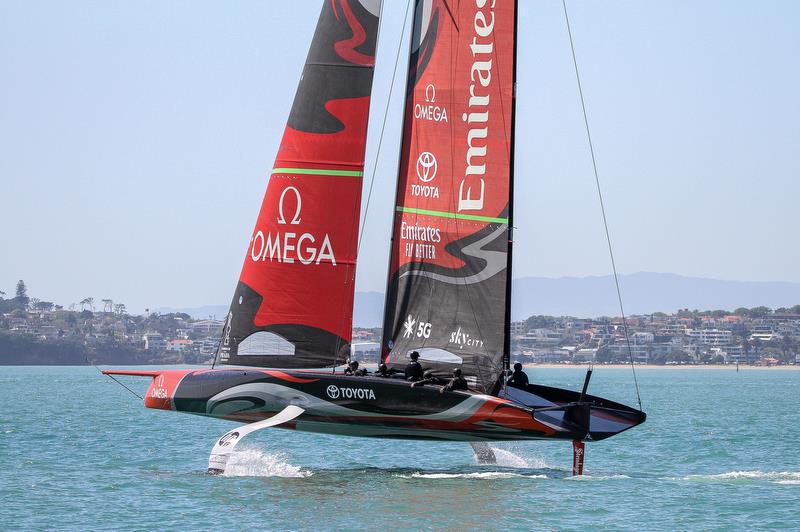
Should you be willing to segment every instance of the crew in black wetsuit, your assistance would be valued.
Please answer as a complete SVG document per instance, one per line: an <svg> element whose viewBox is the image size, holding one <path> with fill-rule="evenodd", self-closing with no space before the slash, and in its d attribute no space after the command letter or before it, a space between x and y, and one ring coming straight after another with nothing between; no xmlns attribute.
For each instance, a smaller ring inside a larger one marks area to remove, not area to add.
<svg viewBox="0 0 800 532"><path fill-rule="evenodd" d="M411 387L413 388L416 386L422 386L426 384L443 384L442 380L435 376L431 370L426 370L423 375L423 379L418 381L412 382Z"/></svg>
<svg viewBox="0 0 800 532"><path fill-rule="evenodd" d="M381 363L378 367L376 372L372 376L383 378L390 378L391 376L387 367L385 363Z"/></svg>
<svg viewBox="0 0 800 532"><path fill-rule="evenodd" d="M522 364L518 362L514 364L514 371L510 377L507 381L507 385L517 388L525 390L529 382L528 376L524 372L522 368Z"/></svg>
<svg viewBox="0 0 800 532"><path fill-rule="evenodd" d="M468 385L467 381L463 377L461 368L454 368L453 373L453 377L442 389L440 393L447 391L464 390L468 390Z"/></svg>
<svg viewBox="0 0 800 532"><path fill-rule="evenodd" d="M365 375L364 370L359 370L359 362L354 360L350 362L348 366L344 371L344 375L353 376L361 376Z"/></svg>
<svg viewBox="0 0 800 532"><path fill-rule="evenodd" d="M411 362L408 363L405 369L405 376L407 381L415 382L421 380L423 377L423 371L422 367L418 361L419 354L416 350L410 354Z"/></svg>

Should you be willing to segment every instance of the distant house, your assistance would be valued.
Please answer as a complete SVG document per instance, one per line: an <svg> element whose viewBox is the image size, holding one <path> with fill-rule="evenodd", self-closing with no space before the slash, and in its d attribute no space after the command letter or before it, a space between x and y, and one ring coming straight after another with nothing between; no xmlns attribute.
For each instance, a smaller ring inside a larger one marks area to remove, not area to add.
<svg viewBox="0 0 800 532"><path fill-rule="evenodd" d="M37 333L42 340L54 340L60 336L58 328L54 326L39 326Z"/></svg>
<svg viewBox="0 0 800 532"><path fill-rule="evenodd" d="M224 323L223 321L207 319L205 320L198 320L191 323L191 330L195 333L204 336L213 336L221 334Z"/></svg>
<svg viewBox="0 0 800 532"><path fill-rule="evenodd" d="M166 342L166 350L173 352L186 352L191 350L193 343L191 340L185 339L174 339Z"/></svg>
<svg viewBox="0 0 800 532"><path fill-rule="evenodd" d="M161 334L159 333L147 333L142 336L142 338L144 345L145 350L162 351L166 348L166 343Z"/></svg>

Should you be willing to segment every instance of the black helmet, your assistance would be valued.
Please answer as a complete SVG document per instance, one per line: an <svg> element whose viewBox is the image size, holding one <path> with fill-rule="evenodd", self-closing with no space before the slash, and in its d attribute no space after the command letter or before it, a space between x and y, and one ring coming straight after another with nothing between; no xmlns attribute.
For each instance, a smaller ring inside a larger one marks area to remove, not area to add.
<svg viewBox="0 0 800 532"><path fill-rule="evenodd" d="M412 360L416 360L420 357L419 352L415 351L414 351L410 353L410 357Z"/></svg>
<svg viewBox="0 0 800 532"><path fill-rule="evenodd" d="M521 371L523 366L522 365L520 362L516 362L514 365L514 370L517 371Z"/></svg>
<svg viewBox="0 0 800 532"><path fill-rule="evenodd" d="M382 364L379 364L378 369L381 373L388 371L388 369L385 363L381 363Z"/></svg>
<svg viewBox="0 0 800 532"><path fill-rule="evenodd" d="M427 379L428 378L430 378L434 376L434 374L432 370L427 370L423 373L423 377Z"/></svg>
<svg viewBox="0 0 800 532"><path fill-rule="evenodd" d="M350 367L354 369L359 367L359 362L356 360L354 360L349 363Z"/></svg>
<svg viewBox="0 0 800 532"><path fill-rule="evenodd" d="M461 368L457 367L453 369L453 375L457 377L460 376L461 376L462 372Z"/></svg>

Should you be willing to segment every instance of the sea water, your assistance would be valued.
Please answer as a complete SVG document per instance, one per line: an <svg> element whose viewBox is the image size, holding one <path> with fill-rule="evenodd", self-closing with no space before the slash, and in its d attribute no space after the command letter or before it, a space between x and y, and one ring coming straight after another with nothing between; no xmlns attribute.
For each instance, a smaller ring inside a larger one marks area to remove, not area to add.
<svg viewBox="0 0 800 532"><path fill-rule="evenodd" d="M477 466L469 444L360 439L269 429L253 434L239 446L224 476L206 475L207 456L216 438L236 425L230 422L144 408L140 400L93 368L83 367L0 367L0 528L5 529L151 530L442 529L558 529L715 530L763 528L800 529L800 371L740 369L641 369L637 372L647 423L603 442L587 444L586 476L572 478L570 442L527 442L496 445L499 465ZM591 381L590 393L636 405L630 369L597 368ZM528 370L533 382L579 390L584 376L583 368L537 369ZM143 395L148 379L123 378L134 391Z"/></svg>

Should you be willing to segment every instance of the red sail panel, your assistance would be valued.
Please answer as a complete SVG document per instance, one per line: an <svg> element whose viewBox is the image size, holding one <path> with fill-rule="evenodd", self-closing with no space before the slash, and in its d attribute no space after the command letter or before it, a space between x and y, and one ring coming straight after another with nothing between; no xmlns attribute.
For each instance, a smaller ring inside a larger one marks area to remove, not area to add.
<svg viewBox="0 0 800 532"><path fill-rule="evenodd" d="M318 367L342 363L349 354L361 189L380 0L325 0L292 109L274 165L223 332L220 354L221 363L266 367Z"/></svg>
<svg viewBox="0 0 800 532"><path fill-rule="evenodd" d="M397 367L405 365L409 351L419 350L423 365L445 373L459 364L480 389L488 389L496 383L502 369L509 239L510 178L514 68L514 36L516 9L514 0L419 0L416 7L392 247L384 329L384 361Z"/></svg>

